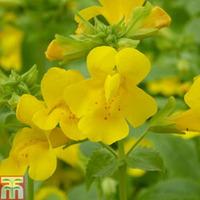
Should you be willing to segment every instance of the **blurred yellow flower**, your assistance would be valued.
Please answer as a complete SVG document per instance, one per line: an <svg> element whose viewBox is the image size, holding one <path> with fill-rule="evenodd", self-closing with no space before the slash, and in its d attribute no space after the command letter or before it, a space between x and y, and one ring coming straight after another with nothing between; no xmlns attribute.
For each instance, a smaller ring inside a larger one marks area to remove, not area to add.
<svg viewBox="0 0 200 200"><path fill-rule="evenodd" d="M146 0L99 0L101 6L92 6L85 9L81 10L79 14L86 20L89 20L99 15L100 15L104 16L107 21L112 25L117 24L124 18L126 24L131 20L132 14L134 10L138 7L142 7L144 5L145 1ZM156 6L157 7L153 7L150 13L143 22L142 26L140 27L147 28L161 28L169 25L171 21L171 19L167 13L162 9L161 8ZM75 19L79 25L77 30L77 34L82 34L85 30L84 24L82 23L82 19L78 16L76 16Z"/></svg>
<svg viewBox="0 0 200 200"><path fill-rule="evenodd" d="M63 97L64 89L72 84L83 80L82 75L78 71L72 70L66 70L54 67L48 70L48 71L44 76L41 83L41 90L44 101L40 101L33 96L26 94L21 97L18 104L16 113L18 118L24 123L34 124L34 125L43 130L49 131L53 129L59 124L64 133L70 138L74 140L81 140L86 137L78 130L77 124L79 120L70 110Z"/></svg>
<svg viewBox="0 0 200 200"><path fill-rule="evenodd" d="M127 120L133 127L138 127L157 111L157 106L154 99L137 86L146 76L150 70L150 62L146 56L135 49L130 48L126 48L118 52L112 47L103 46L93 49L89 54L87 59L88 69L91 75L91 79L82 81L76 84L74 84L66 88L65 95L65 100L74 114L80 118L78 125L79 129L92 141L101 141L108 144L111 144L127 136L129 131Z"/></svg>
<svg viewBox="0 0 200 200"><path fill-rule="evenodd" d="M200 77L197 77L194 81L194 82L190 89L186 94L184 98L186 103L189 107L190 108L186 111L178 114L173 117L172 117L176 124L178 129L180 129L184 131L195 131L199 132L200 130L200 89Z"/></svg>
<svg viewBox="0 0 200 200"><path fill-rule="evenodd" d="M177 95L181 96L186 93L189 89L191 85L191 83L189 82L181 83L181 81L176 77L169 77L167 78L160 79L158 80L150 81L147 83L147 87L148 91L155 95L162 94L160 95L168 96Z"/></svg>
<svg viewBox="0 0 200 200"><path fill-rule="evenodd" d="M4 68L5 70L9 70L13 69L16 70L20 70L22 66L21 53L21 48L23 37L23 32L20 30L9 25L7 25L3 27L2 31L0 31L0 67Z"/></svg>
<svg viewBox="0 0 200 200"><path fill-rule="evenodd" d="M68 199L66 194L61 190L59 188L51 186L48 186L40 188L38 192L36 193L35 200L48 200L52 199L61 200L66 200Z"/></svg>

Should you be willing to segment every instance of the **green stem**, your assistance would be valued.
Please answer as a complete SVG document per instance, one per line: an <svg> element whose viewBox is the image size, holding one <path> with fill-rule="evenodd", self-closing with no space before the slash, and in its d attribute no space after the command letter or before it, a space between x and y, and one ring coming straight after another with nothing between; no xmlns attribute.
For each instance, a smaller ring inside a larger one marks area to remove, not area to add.
<svg viewBox="0 0 200 200"><path fill-rule="evenodd" d="M127 188L126 183L127 179L126 181L127 171L127 166L125 161L126 153L125 155L124 145L123 141L120 141L118 144L119 156L118 154L119 158L119 159L122 163L122 164L119 168L119 192L120 200L127 200Z"/></svg>
<svg viewBox="0 0 200 200"><path fill-rule="evenodd" d="M128 156L133 150L133 149L137 148L136 147L143 139L148 133L148 129L144 131L144 132L138 139L128 152L127 155Z"/></svg>
<svg viewBox="0 0 200 200"><path fill-rule="evenodd" d="M114 149L111 147L101 142L99 143L110 152L117 158L118 157Z"/></svg>
<svg viewBox="0 0 200 200"><path fill-rule="evenodd" d="M34 200L34 180L32 180L28 175L28 184L27 199L30 200Z"/></svg>

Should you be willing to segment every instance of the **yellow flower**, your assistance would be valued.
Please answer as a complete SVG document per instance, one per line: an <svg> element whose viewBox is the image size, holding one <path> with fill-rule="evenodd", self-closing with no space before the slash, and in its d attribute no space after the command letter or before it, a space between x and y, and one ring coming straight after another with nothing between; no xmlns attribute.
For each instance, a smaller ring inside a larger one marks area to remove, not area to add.
<svg viewBox="0 0 200 200"><path fill-rule="evenodd" d="M89 20L99 15L100 15L104 16L107 21L112 25L117 24L124 18L126 24L129 22L132 16L133 11L138 7L144 6L145 0L99 0L101 6L92 6L85 9L81 10L79 14L86 20ZM171 21L171 19L167 13L162 9L161 8L156 6L157 7L153 7L150 13L143 22L142 27L145 28L158 28L158 29L169 25ZM75 19L79 25L77 30L77 34L82 34L85 30L85 28L83 23L79 16L76 16Z"/></svg>
<svg viewBox="0 0 200 200"><path fill-rule="evenodd" d="M181 83L181 81L176 77L168 77L163 79L151 81L147 83L147 87L149 91L153 94L161 94L165 96L179 95L180 96L184 94L188 91L191 85L189 82Z"/></svg>
<svg viewBox="0 0 200 200"><path fill-rule="evenodd" d="M65 137L61 130L58 128L56 128L50 132L47 133L39 129L35 128L24 128L18 132L15 137L13 143L10 153L8 158L0 162L0 175L24 175L28 167L28 172L30 177L35 180L44 180L50 177L55 172L57 164L57 158L64 160L66 162L72 166L78 166L78 156L79 150L77 145L75 145L65 149L63 149L63 146L69 139Z"/></svg>
<svg viewBox="0 0 200 200"><path fill-rule="evenodd" d="M186 111L179 114L175 116L173 120L175 121L178 129L190 131L195 131L199 132L200 130L200 90L200 77L197 77L194 82L189 91L186 93L185 98L184 97L186 103L189 107L190 108Z"/></svg>
<svg viewBox="0 0 200 200"><path fill-rule="evenodd" d="M21 46L23 37L23 33L19 30L11 26L8 25L4 27L3 28L2 32L0 32L0 66L6 70L12 70L10 69L20 70L22 66L21 55Z"/></svg>
<svg viewBox="0 0 200 200"><path fill-rule="evenodd" d="M1 175L24 175L26 171L27 167L29 167L28 172L29 170L29 176L35 180L42 180L46 179L51 176L54 172L56 168L56 155L50 145L46 136L42 131L38 129L28 128L24 128L17 133L14 139L12 148L10 152L9 157L1 162L0 167L0 171ZM48 163L48 165L45 164Z"/></svg>
<svg viewBox="0 0 200 200"><path fill-rule="evenodd" d="M48 187L44 187L42 188L36 193L35 200L47 200L52 199L61 200L65 200L69 199L67 198L65 193L61 190L55 187L49 186Z"/></svg>
<svg viewBox="0 0 200 200"><path fill-rule="evenodd" d="M147 57L135 49L130 48L126 48L118 52L115 49L105 46L94 48L89 54L87 59L88 69L91 75L91 79L74 84L65 89L65 100L74 114L80 118L78 125L79 129L92 141L101 141L108 144L111 144L127 136L129 131L127 120L133 127L137 127L141 125L151 116L157 111L157 106L154 99L137 86L146 76L149 72L150 68L150 63Z"/></svg>
<svg viewBox="0 0 200 200"><path fill-rule="evenodd" d="M63 97L64 89L72 84L83 80L82 75L78 71L70 70L66 70L58 68L51 68L44 76L41 83L41 90L44 102L38 100L33 96L26 94L21 97L18 104L16 113L19 120L26 124L32 124L43 130L49 131L55 128L59 124L64 133L70 138L74 140L81 140L86 137L78 130L77 124L79 119L71 112L65 101Z"/></svg>

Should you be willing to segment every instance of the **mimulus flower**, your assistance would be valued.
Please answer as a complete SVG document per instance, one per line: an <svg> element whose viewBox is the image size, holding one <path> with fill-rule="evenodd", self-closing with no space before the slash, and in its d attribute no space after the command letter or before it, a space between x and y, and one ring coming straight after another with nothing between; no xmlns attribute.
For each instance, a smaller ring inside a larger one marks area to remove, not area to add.
<svg viewBox="0 0 200 200"><path fill-rule="evenodd" d="M111 144L127 136L129 131L128 122L134 127L137 127L141 125L156 112L157 108L155 100L141 89L137 85L146 77L150 70L150 62L146 56L135 49L130 48L126 48L118 52L112 47L103 46L93 49L89 54L87 59L88 69L91 75L91 79L74 84L65 89L65 100L74 114L80 118L78 125L79 129L92 141L101 141L108 144Z"/></svg>
<svg viewBox="0 0 200 200"><path fill-rule="evenodd" d="M16 70L20 70L22 66L21 59L21 47L22 43L23 35L22 31L19 30L10 26L5 26L1 32L0 33L0 66L6 70L10 70L12 69Z"/></svg>
<svg viewBox="0 0 200 200"><path fill-rule="evenodd" d="M46 134L42 131L38 129L34 128L24 128L18 132L15 137L13 143L10 153L8 158L0 162L0 175L24 175L28 167L28 172L30 177L35 180L44 180L50 177L54 172L56 170L57 162L56 154L50 143L50 142ZM54 130L57 132L56 137L59 138L60 136L60 131ZM48 165L45 164L48 163Z"/></svg>
<svg viewBox="0 0 200 200"><path fill-rule="evenodd" d="M118 24L122 19L124 19L126 24L130 21L134 10L139 7L141 7L145 4L145 0L99 0L101 6L92 6L85 9L81 10L79 14L86 20L90 21L89 20L99 15L101 15L105 17L109 24L114 25ZM158 28L158 29L169 25L171 21L170 17L169 16L164 10L159 7L155 6L157 7L153 7L150 13L145 19L142 24L141 27L146 28ZM79 24L77 31L78 34L83 33L85 28L81 18L78 16L76 16L76 20Z"/></svg>
<svg viewBox="0 0 200 200"><path fill-rule="evenodd" d="M178 128L179 129L187 131L195 131L199 132L200 130L200 90L200 77L197 77L194 82L187 94L186 92L185 98L184 98L186 103L189 107L190 108L186 111L175 116L175 119L174 119Z"/></svg>
<svg viewBox="0 0 200 200"><path fill-rule="evenodd" d="M61 68L51 68L44 76L41 83L41 90L44 101L40 101L33 96L26 94L21 97L18 104L16 113L19 120L24 123L34 125L43 130L49 131L55 128L59 124L64 133L70 138L74 140L80 140L86 138L79 130L77 126L78 119L69 109L69 108L65 102L63 96L64 89L70 85L79 81L84 80L82 76L78 71L59 69Z"/></svg>
<svg viewBox="0 0 200 200"><path fill-rule="evenodd" d="M147 87L149 91L150 92L155 95L160 94L165 95L163 96L168 96L177 95L181 96L186 93L189 89L191 85L191 83L190 82L186 82L182 83L177 77L167 77L162 79L150 81L147 83Z"/></svg>

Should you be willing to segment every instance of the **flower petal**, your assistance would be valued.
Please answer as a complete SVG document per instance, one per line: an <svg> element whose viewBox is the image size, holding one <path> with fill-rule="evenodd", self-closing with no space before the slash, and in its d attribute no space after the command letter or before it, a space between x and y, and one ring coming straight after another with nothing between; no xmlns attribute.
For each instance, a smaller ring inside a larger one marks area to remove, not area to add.
<svg viewBox="0 0 200 200"><path fill-rule="evenodd" d="M108 102L109 100L109 99L116 95L119 90L120 84L120 79L121 81L119 73L116 74L112 76L110 75L108 75L105 81L104 87L105 89L105 97Z"/></svg>
<svg viewBox="0 0 200 200"><path fill-rule="evenodd" d="M122 13L123 13L125 17L125 21L127 22L130 18L132 14L134 9L139 6L142 6L144 4L145 0L121 0L122 6Z"/></svg>
<svg viewBox="0 0 200 200"><path fill-rule="evenodd" d="M38 148L34 148L31 153L29 157L29 175L32 179L37 180L45 180L49 178L55 172L57 164L57 161L56 156L54 150L38 146Z"/></svg>
<svg viewBox="0 0 200 200"><path fill-rule="evenodd" d="M124 114L124 115L133 127L137 127L141 125L150 117L155 114L157 110L157 106L156 102L151 96L146 93L141 89L137 87L134 88L128 89L127 89L123 91L121 99L121 109Z"/></svg>
<svg viewBox="0 0 200 200"><path fill-rule="evenodd" d="M73 114L69 114L69 116L63 116L60 122L60 126L65 135L69 138L76 141L85 139L86 137L78 128L78 121L79 121Z"/></svg>
<svg viewBox="0 0 200 200"><path fill-rule="evenodd" d="M80 159L79 155L80 153L79 149L79 145L73 145L64 149L62 148L64 147L56 148L55 150L57 157L62 160L74 167L77 167L78 166L80 162Z"/></svg>
<svg viewBox="0 0 200 200"><path fill-rule="evenodd" d="M62 146L68 142L70 141L70 139L66 137L62 130L60 128L56 128L54 129L53 129L49 135L49 140L52 148L54 148Z"/></svg>
<svg viewBox="0 0 200 200"><path fill-rule="evenodd" d="M115 49L111 47L107 46L100 46L102 47L97 47L90 51L90 52L87 58L87 63L88 69L92 77L96 77L105 78L105 76L109 74L113 74L115 65L115 57L117 53Z"/></svg>
<svg viewBox="0 0 200 200"><path fill-rule="evenodd" d="M1 161L0 164L0 176L19 176L17 175L21 176L25 175L26 169L27 169L27 165L24 165L26 164L20 162L16 159L12 157L10 157L6 159Z"/></svg>
<svg viewBox="0 0 200 200"><path fill-rule="evenodd" d="M171 17L161 8L157 6L156 6L154 7L153 7L150 14L145 20L143 26L143 28L158 28L158 29L169 26L171 22Z"/></svg>
<svg viewBox="0 0 200 200"><path fill-rule="evenodd" d="M54 67L54 68L49 69L48 71L44 76L41 83L41 88L42 94L44 99L47 104L48 108L53 108L57 104L62 103L63 99L63 93L65 88L70 85L77 82L82 80L84 78L83 77L80 73L80 72L73 70L66 70Z"/></svg>
<svg viewBox="0 0 200 200"><path fill-rule="evenodd" d="M33 117L33 121L36 126L41 129L46 131L54 129L58 124L62 116L63 115L65 114L65 110L61 108L55 108L49 113L47 109L43 109L35 113Z"/></svg>
<svg viewBox="0 0 200 200"><path fill-rule="evenodd" d="M200 89L200 77L196 78L193 84L190 89L185 96L185 101L189 107L190 106L192 108L200 108L200 91L199 93Z"/></svg>
<svg viewBox="0 0 200 200"><path fill-rule="evenodd" d="M193 109L191 109L187 111L180 114L176 116L174 122L175 120L176 125L179 130L188 131L200 131L200 112L197 111Z"/></svg>
<svg viewBox="0 0 200 200"><path fill-rule="evenodd" d="M79 118L81 117L91 109L97 105L95 104L97 104L102 92L102 89L100 88L101 84L100 85L98 81L88 80L86 80L79 83L75 84L74 84L70 86L65 89L64 97L65 101L69 107L72 112Z"/></svg>
<svg viewBox="0 0 200 200"><path fill-rule="evenodd" d="M24 96L23 94L20 98L17 106L16 115L19 121L21 121L21 122L31 126L32 124L32 118L35 113L39 110L44 109L44 105L42 101L37 100L34 96L26 94Z"/></svg>
<svg viewBox="0 0 200 200"><path fill-rule="evenodd" d="M134 85L139 83L146 77L150 70L151 66L149 59L143 54L137 50L132 48L126 48L122 50L116 55L117 68L120 74L125 77L127 81L130 81L130 83L134 84Z"/></svg>
<svg viewBox="0 0 200 200"><path fill-rule="evenodd" d="M60 44L55 40L53 40L49 45L45 53L47 59L51 61L58 60L62 60L64 57L64 50Z"/></svg>
<svg viewBox="0 0 200 200"><path fill-rule="evenodd" d="M117 0L113 1L109 0L99 0L99 1L103 7L102 8L102 15L106 18L109 23L113 25L113 24L117 24L123 17L121 10L121 0Z"/></svg>
<svg viewBox="0 0 200 200"><path fill-rule="evenodd" d="M87 115L80 119L79 126L80 130L87 135L88 139L94 142L98 142L101 141L109 145L124 138L128 135L129 129L128 125L124 118L122 117L120 113L119 114L115 113L111 113L111 115L105 117L104 108L95 111Z"/></svg>
<svg viewBox="0 0 200 200"><path fill-rule="evenodd" d="M93 18L96 17L96 16L101 14L102 8L99 6L93 6L86 8L80 11L79 14L81 17L88 21ZM75 20L78 24L78 27L76 31L76 34L82 34L85 30L84 24L78 15L75 16Z"/></svg>

